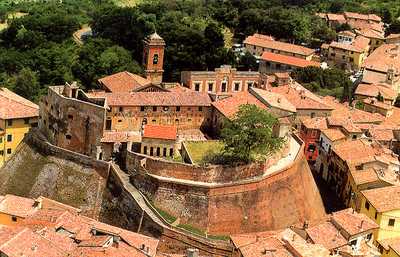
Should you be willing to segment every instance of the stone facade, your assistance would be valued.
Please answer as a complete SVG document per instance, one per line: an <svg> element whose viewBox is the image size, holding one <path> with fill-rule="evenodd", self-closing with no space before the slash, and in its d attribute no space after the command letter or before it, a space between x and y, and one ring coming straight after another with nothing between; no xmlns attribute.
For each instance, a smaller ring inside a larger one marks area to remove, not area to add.
<svg viewBox="0 0 400 257"><path fill-rule="evenodd" d="M83 92L72 85L67 84L64 86L59 86L49 87L47 96L44 96L40 104L40 115L39 126L42 132L45 133L49 141L53 144L66 149L79 153L94 157L98 157L100 153L99 149L101 136L103 133L104 125L105 109L103 106L84 100L84 96Z"/></svg>

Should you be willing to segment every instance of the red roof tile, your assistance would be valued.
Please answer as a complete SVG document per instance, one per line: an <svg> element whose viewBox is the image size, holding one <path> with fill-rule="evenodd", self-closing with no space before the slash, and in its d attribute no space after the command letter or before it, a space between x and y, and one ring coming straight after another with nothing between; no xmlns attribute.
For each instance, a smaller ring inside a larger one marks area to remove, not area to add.
<svg viewBox="0 0 400 257"><path fill-rule="evenodd" d="M400 186L391 186L387 187L379 188L367 190L362 191L362 193L372 205L372 206L376 208L378 212L383 212L400 209Z"/></svg>
<svg viewBox="0 0 400 257"><path fill-rule="evenodd" d="M172 140L176 140L177 136L177 129L175 126L159 125L146 125L145 124L143 137L146 138L159 139Z"/></svg>
<svg viewBox="0 0 400 257"><path fill-rule="evenodd" d="M309 66L320 67L320 63L313 61L306 60L301 58L290 56L268 52L264 52L261 57L262 60L288 65L296 67L305 67Z"/></svg>
<svg viewBox="0 0 400 257"><path fill-rule="evenodd" d="M306 56L312 55L315 51L312 49L297 45L274 40L271 37L258 34L253 34L255 35L249 36L245 39L243 43L246 44L259 46L265 48L283 51L286 52L293 53L301 55Z"/></svg>
<svg viewBox="0 0 400 257"><path fill-rule="evenodd" d="M349 234L351 237L361 233L367 232L371 230L377 229L380 227L376 223L365 215L366 214L358 213L350 208L332 213L332 220L336 226L338 226ZM349 240L349 238L346 239Z"/></svg>
<svg viewBox="0 0 400 257"><path fill-rule="evenodd" d="M35 104L24 98L14 93L6 88L0 88L0 119L11 119L24 118L37 117L39 114L39 107Z"/></svg>
<svg viewBox="0 0 400 257"><path fill-rule="evenodd" d="M347 241L340 233L331 222L325 222L307 229L306 230L306 231L308 235L315 244L320 244L327 248L327 249L332 250L342 246L347 245Z"/></svg>
<svg viewBox="0 0 400 257"><path fill-rule="evenodd" d="M384 99L394 100L397 96L397 92L391 88L387 87L383 85L369 84L359 84L356 89L355 92L356 95L359 95L371 97L376 97L380 94L382 95Z"/></svg>
<svg viewBox="0 0 400 257"><path fill-rule="evenodd" d="M121 72L104 77L98 80L100 84L104 86L106 90L113 92L131 92L131 91L146 85L150 85L151 83L152 82L138 75L125 71L124 71L122 72Z"/></svg>

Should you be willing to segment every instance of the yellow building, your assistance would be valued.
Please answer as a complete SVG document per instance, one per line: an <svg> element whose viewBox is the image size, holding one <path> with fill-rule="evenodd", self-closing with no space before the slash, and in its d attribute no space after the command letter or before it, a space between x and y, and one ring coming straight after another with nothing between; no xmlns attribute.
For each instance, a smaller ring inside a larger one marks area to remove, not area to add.
<svg viewBox="0 0 400 257"><path fill-rule="evenodd" d="M37 126L39 109L37 105L5 88L0 88L0 167L12 156L17 147L31 127Z"/></svg>
<svg viewBox="0 0 400 257"><path fill-rule="evenodd" d="M365 214L376 222L379 226L379 230L375 232L374 238L377 245L381 252L381 253L386 252L387 246L385 242L386 240L400 237L400 186L388 186L390 187L385 187L361 191L361 205L360 212Z"/></svg>
<svg viewBox="0 0 400 257"><path fill-rule="evenodd" d="M334 41L329 44L323 44L321 47L321 51L324 61L327 61L329 65L337 66L344 69L353 70L359 70L364 62L368 54L370 47L369 45L370 41L369 39L362 36L357 36L353 33L349 31L343 31L338 36L338 41Z"/></svg>

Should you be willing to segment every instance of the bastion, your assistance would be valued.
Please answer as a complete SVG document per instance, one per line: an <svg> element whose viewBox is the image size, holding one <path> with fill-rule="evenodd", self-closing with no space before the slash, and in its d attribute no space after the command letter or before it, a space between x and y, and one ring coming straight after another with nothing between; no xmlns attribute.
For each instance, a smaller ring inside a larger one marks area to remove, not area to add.
<svg viewBox="0 0 400 257"><path fill-rule="evenodd" d="M264 163L255 163L235 167L216 165L209 165L201 166L169 161L162 159L127 151L126 156L126 167L130 175L131 183L136 187L161 211L177 219L176 224L200 230L207 234L218 235L224 235L281 229L300 222L318 220L324 217L325 212L319 192L303 153L303 143L296 134L288 137L287 147L283 150L271 157Z"/></svg>

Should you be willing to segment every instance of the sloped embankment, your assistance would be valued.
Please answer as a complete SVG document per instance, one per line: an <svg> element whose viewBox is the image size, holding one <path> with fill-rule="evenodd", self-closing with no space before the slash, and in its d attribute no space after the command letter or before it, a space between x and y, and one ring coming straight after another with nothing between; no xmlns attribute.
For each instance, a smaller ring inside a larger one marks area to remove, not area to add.
<svg viewBox="0 0 400 257"><path fill-rule="evenodd" d="M106 184L106 180L98 174L94 168L76 163L76 162L50 155L43 154L41 150L28 142L22 142L19 148L12 158L0 169L0 194L13 194L21 196L35 198L39 196L44 196L81 209L85 215L93 217L98 217Z"/></svg>

